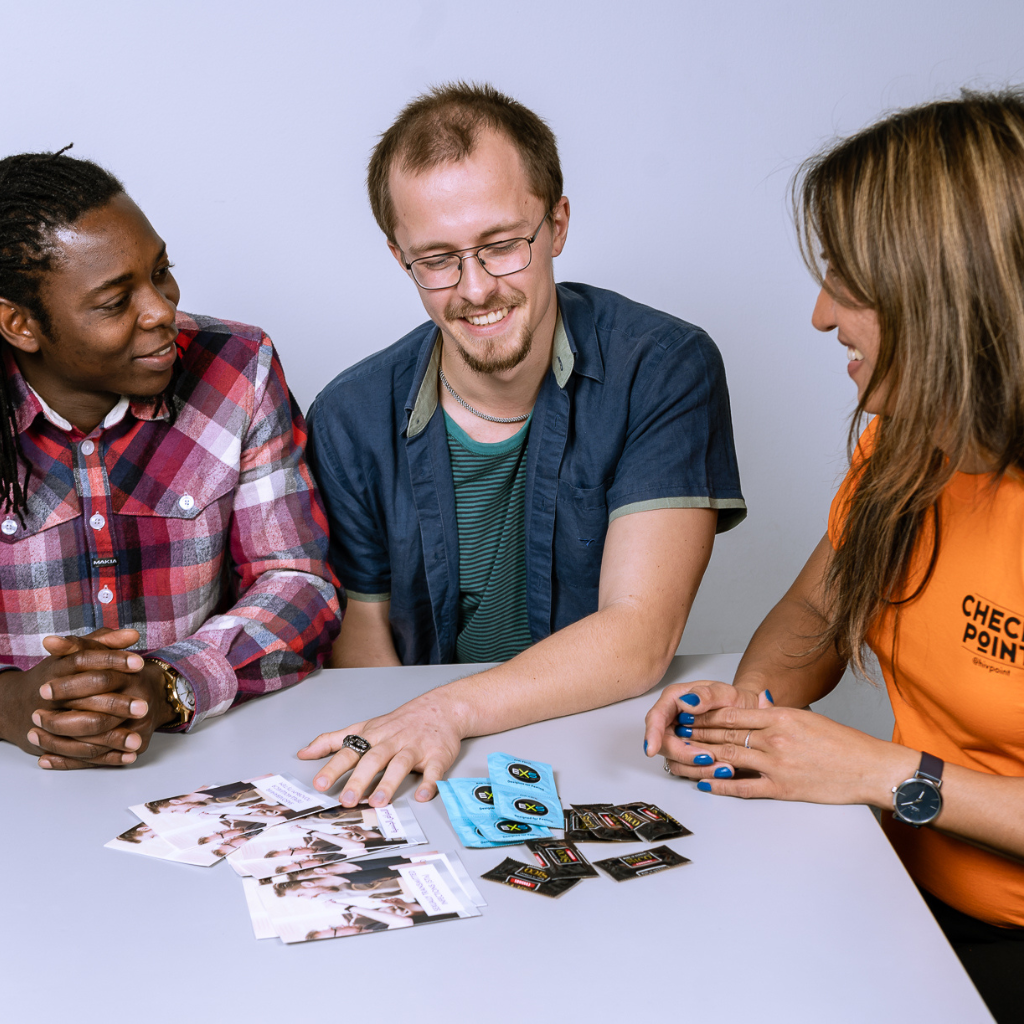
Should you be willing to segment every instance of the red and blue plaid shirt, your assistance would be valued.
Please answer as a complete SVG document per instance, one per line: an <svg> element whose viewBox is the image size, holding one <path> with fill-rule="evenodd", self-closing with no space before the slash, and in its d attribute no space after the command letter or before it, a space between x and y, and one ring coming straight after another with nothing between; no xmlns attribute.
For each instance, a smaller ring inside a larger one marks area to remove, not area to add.
<svg viewBox="0 0 1024 1024"><path fill-rule="evenodd" d="M0 666L27 669L47 655L40 644L44 635L81 635L103 626L135 628L141 633L136 649L166 661L193 685L197 706L192 725L249 698L296 683L323 662L340 625L334 575L326 564L327 530L325 515L303 456L306 429L269 338L259 328L178 313L178 371L167 400L120 402L88 436L50 410L24 379L6 345L3 362L15 395L20 444L31 469L25 522L9 511L0 514Z"/></svg>

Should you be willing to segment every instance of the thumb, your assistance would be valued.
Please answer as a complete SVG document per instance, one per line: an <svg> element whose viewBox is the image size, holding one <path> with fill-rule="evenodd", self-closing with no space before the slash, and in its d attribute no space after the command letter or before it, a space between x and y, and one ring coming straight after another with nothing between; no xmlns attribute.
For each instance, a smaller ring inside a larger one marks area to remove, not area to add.
<svg viewBox="0 0 1024 1024"><path fill-rule="evenodd" d="M108 629L104 628L90 634L90 638L111 649L123 649L131 646L139 641L140 635L138 631L130 628Z"/></svg>
<svg viewBox="0 0 1024 1024"><path fill-rule="evenodd" d="M769 690L766 689L760 693L758 699L758 709L766 709L774 707L774 700Z"/></svg>
<svg viewBox="0 0 1024 1024"><path fill-rule="evenodd" d="M66 656L80 650L82 646L77 637L64 637L53 635L48 635L42 639L42 645L48 654L59 657Z"/></svg>

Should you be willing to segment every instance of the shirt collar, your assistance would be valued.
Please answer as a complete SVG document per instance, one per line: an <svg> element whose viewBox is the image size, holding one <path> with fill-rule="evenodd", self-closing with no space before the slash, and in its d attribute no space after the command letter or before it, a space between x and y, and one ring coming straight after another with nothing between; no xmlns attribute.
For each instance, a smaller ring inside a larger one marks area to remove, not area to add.
<svg viewBox="0 0 1024 1024"><path fill-rule="evenodd" d="M430 355L411 405L407 407L408 415L406 433L410 439L422 432L438 406L438 376L442 347L441 333L439 329L434 333ZM551 367L559 388L564 389L575 365L575 352L563 324L561 310L559 307L554 332Z"/></svg>
<svg viewBox="0 0 1024 1024"><path fill-rule="evenodd" d="M16 427L19 433L26 432L40 414L59 429L70 433L78 429L52 408L26 381L9 348L6 344L2 355L5 372L11 387L16 407L15 414ZM126 396L121 396L119 400L105 417L99 428L108 429L121 421L129 410L139 420L155 420L168 418L170 411L163 396L156 402L141 400L131 400Z"/></svg>

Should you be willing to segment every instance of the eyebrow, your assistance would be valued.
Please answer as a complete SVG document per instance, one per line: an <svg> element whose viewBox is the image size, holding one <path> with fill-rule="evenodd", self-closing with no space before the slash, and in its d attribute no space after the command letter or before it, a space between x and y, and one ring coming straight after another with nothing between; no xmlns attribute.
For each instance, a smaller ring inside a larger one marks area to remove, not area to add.
<svg viewBox="0 0 1024 1024"><path fill-rule="evenodd" d="M408 255L420 255L436 251L440 254L444 252L461 251L455 248L451 242L430 242L422 246L412 247L408 250ZM489 239L496 235L501 235L522 227L526 222L522 219L497 225L482 233L478 238ZM476 246L468 246L472 248Z"/></svg>
<svg viewBox="0 0 1024 1024"><path fill-rule="evenodd" d="M126 283L131 280L133 276L132 272L125 272L104 282L98 286L90 290L88 296L96 296L107 290L117 287ZM167 248L165 243L158 253L153 265L159 264L166 256Z"/></svg>

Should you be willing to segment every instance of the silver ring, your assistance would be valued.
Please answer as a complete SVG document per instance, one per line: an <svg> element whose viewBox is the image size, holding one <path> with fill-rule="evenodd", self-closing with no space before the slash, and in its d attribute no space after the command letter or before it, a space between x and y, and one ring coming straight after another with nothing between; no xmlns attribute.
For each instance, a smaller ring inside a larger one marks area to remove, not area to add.
<svg viewBox="0 0 1024 1024"><path fill-rule="evenodd" d="M750 749L749 739L752 733L752 729L750 732L749 730L745 739L744 746L746 749Z"/></svg>
<svg viewBox="0 0 1024 1024"><path fill-rule="evenodd" d="M347 734L342 742L342 747L351 749L361 756L371 749L371 744L363 738L354 734Z"/></svg>
<svg viewBox="0 0 1024 1024"><path fill-rule="evenodd" d="M663 765L664 772L671 774L671 768L669 762L666 760Z"/></svg>

